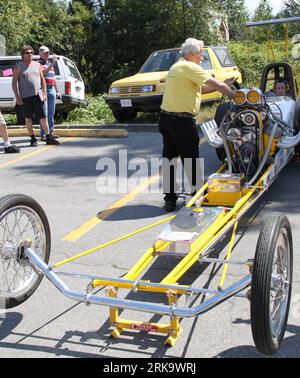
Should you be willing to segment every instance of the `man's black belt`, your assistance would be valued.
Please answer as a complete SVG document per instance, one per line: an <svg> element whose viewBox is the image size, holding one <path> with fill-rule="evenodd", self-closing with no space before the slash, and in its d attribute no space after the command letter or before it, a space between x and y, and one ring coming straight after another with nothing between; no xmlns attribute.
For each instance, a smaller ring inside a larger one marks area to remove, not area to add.
<svg viewBox="0 0 300 378"><path fill-rule="evenodd" d="M161 113L166 114L172 116L179 117L190 118L194 118L195 116L193 114L185 112L169 112L162 109L161 112Z"/></svg>

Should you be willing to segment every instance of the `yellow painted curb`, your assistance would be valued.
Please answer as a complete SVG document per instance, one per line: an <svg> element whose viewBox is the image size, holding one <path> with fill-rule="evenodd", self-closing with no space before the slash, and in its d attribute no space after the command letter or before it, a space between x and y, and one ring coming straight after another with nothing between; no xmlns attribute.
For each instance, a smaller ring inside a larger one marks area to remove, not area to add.
<svg viewBox="0 0 300 378"><path fill-rule="evenodd" d="M62 137L74 137L97 138L124 138L128 136L127 130L113 129L63 129L55 128L55 132ZM23 128L21 129L8 129L9 136L14 137L19 137L28 136L28 130ZM39 137L39 130L34 128L34 134Z"/></svg>

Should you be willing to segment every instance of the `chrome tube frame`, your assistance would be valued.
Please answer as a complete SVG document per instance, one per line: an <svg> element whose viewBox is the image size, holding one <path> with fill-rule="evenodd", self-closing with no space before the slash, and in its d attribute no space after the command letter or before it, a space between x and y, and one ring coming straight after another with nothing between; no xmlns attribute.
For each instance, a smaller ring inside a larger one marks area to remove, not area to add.
<svg viewBox="0 0 300 378"><path fill-rule="evenodd" d="M25 253L27 258L31 264L40 270L40 272L46 276L60 292L70 299L88 304L96 304L115 308L119 308L136 311L153 313L162 315L177 316L181 317L181 318L198 316L215 307L223 302L239 293L251 285L252 275L248 275L231 286L208 299L203 303L193 308L186 308L175 306L157 304L153 303L136 301L125 299L120 299L108 297L103 297L83 292L76 292L69 289L69 288L58 276L30 247Z"/></svg>
<svg viewBox="0 0 300 378"><path fill-rule="evenodd" d="M300 142L300 131L297 135L289 137L288 136L284 138L279 142L278 142L277 146L280 148L285 149L290 149L296 147Z"/></svg>

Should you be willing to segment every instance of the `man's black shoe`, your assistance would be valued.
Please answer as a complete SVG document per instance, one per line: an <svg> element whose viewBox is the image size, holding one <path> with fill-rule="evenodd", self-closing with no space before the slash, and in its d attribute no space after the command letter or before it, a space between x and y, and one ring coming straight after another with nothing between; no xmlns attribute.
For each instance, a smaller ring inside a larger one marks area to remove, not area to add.
<svg viewBox="0 0 300 378"><path fill-rule="evenodd" d="M165 206L164 206L166 211L169 212L173 212L176 208L176 201L170 200L166 201L165 202Z"/></svg>
<svg viewBox="0 0 300 378"><path fill-rule="evenodd" d="M33 147L37 147L37 139L35 138L31 138L30 145Z"/></svg>
<svg viewBox="0 0 300 378"><path fill-rule="evenodd" d="M49 145L60 145L60 141L59 143L54 137L50 135L48 139L47 137L46 144Z"/></svg>
<svg viewBox="0 0 300 378"><path fill-rule="evenodd" d="M19 148L15 145L10 145L9 147L5 147L5 153L18 153L20 152L20 148Z"/></svg>

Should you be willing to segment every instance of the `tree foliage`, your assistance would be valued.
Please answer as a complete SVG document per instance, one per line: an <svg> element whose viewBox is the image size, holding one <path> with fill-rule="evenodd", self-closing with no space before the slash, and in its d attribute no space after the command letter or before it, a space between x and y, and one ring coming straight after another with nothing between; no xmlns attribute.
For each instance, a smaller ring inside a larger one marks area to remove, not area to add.
<svg viewBox="0 0 300 378"><path fill-rule="evenodd" d="M246 21L248 21L250 16L246 9L245 0L225 0L221 1L217 1L216 3L219 4L219 9L221 13L222 11L227 18L229 30L230 39L236 41L240 41L245 39L245 34L247 33L245 25Z"/></svg>
<svg viewBox="0 0 300 378"><path fill-rule="evenodd" d="M0 0L0 33L5 36L7 43L7 55L18 54L23 44L31 44L36 52L40 45L46 45L55 53L65 55L76 62L87 86L88 91L95 93L102 93L106 91L113 80L136 73L150 53L156 50L179 46L188 37L194 37L204 40L206 45L219 43L220 37L218 29L222 21L228 21L230 41L241 41L252 38L258 44L266 40L266 31L257 29L252 33L244 25L250 17L246 10L245 0L88 0ZM300 15L300 7L299 0L286 0L282 10L277 17L288 17ZM270 0L261 0L254 14L254 19L259 20L273 17ZM282 39L283 27L278 27L274 36ZM300 32L299 25L291 25L291 33Z"/></svg>
<svg viewBox="0 0 300 378"><path fill-rule="evenodd" d="M284 18L296 17L300 17L300 1L298 0L285 0L284 5L284 7L278 16ZM300 23L296 22L289 25L290 36L292 36L296 34L300 34Z"/></svg>

